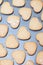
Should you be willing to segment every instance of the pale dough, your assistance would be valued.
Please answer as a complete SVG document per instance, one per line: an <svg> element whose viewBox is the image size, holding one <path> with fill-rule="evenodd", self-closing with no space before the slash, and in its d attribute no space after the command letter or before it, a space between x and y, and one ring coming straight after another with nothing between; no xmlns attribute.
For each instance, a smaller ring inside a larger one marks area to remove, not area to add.
<svg viewBox="0 0 43 65"><path fill-rule="evenodd" d="M0 42L0 57L5 57L7 55L7 51Z"/></svg>
<svg viewBox="0 0 43 65"><path fill-rule="evenodd" d="M42 24L37 17L32 17L34 18L31 18L29 25L29 29L34 30L38 30L42 29Z"/></svg>
<svg viewBox="0 0 43 65"><path fill-rule="evenodd" d="M1 11L0 12L3 14L12 14L14 10L13 9L13 8L10 4L9 2L4 2L1 7Z"/></svg>
<svg viewBox="0 0 43 65"><path fill-rule="evenodd" d="M0 24L0 38L2 38L6 36L8 32L8 26L5 24Z"/></svg>
<svg viewBox="0 0 43 65"><path fill-rule="evenodd" d="M26 56L24 51L22 50L15 50L17 51L13 51L12 56L14 59L18 64L22 64L24 62L25 58L25 56Z"/></svg>
<svg viewBox="0 0 43 65"><path fill-rule="evenodd" d="M20 8L19 13L22 17L25 21L26 20L30 19L32 12L30 8L22 7L24 8Z"/></svg>
<svg viewBox="0 0 43 65"><path fill-rule="evenodd" d="M42 51L38 52L38 53L36 57L36 63L40 65L43 65L43 51Z"/></svg>
<svg viewBox="0 0 43 65"><path fill-rule="evenodd" d="M19 16L11 15L12 16L8 16L7 21L11 26L13 28L17 28L19 26L20 22L20 17Z"/></svg>
<svg viewBox="0 0 43 65"><path fill-rule="evenodd" d="M7 48L17 48L19 45L19 43L16 38L13 34L12 34L8 36L5 42Z"/></svg>
<svg viewBox="0 0 43 65"><path fill-rule="evenodd" d="M29 55L31 55L35 54L35 53L37 49L37 44L34 42L27 42L25 43L24 44L24 49L26 50Z"/></svg>
<svg viewBox="0 0 43 65"><path fill-rule="evenodd" d="M38 33L36 36L37 41L38 40L40 45L43 46L43 32Z"/></svg>
<svg viewBox="0 0 43 65"><path fill-rule="evenodd" d="M25 5L25 0L12 0L12 5L17 7L21 7Z"/></svg>
<svg viewBox="0 0 43 65"><path fill-rule="evenodd" d="M42 1L40 0L31 0L30 4L31 6L34 10L34 11L38 13L39 12L42 10Z"/></svg>
<svg viewBox="0 0 43 65"><path fill-rule="evenodd" d="M21 26L19 30L18 29L17 37L22 40L26 40L30 38L30 36L31 36L29 31L27 30L25 26Z"/></svg>

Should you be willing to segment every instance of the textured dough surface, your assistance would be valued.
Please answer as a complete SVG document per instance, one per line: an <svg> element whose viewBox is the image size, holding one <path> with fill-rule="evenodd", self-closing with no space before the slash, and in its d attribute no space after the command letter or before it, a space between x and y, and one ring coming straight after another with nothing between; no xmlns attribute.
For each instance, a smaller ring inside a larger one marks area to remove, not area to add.
<svg viewBox="0 0 43 65"><path fill-rule="evenodd" d="M43 46L43 32L38 33L36 36L37 41L38 40L40 45Z"/></svg>
<svg viewBox="0 0 43 65"><path fill-rule="evenodd" d="M42 1L40 0L32 0L30 3L31 7L35 10L34 11L38 13L39 12L42 10Z"/></svg>
<svg viewBox="0 0 43 65"><path fill-rule="evenodd" d="M7 55L7 51L0 42L0 57L5 57Z"/></svg>
<svg viewBox="0 0 43 65"><path fill-rule="evenodd" d="M20 22L20 17L19 16L11 15L12 16L8 16L7 21L11 26L13 28L17 28L19 26Z"/></svg>
<svg viewBox="0 0 43 65"><path fill-rule="evenodd" d="M37 47L37 46L35 42L28 42L24 43L24 48L27 52L30 56L31 55L35 54Z"/></svg>
<svg viewBox="0 0 43 65"><path fill-rule="evenodd" d="M30 32L25 28L27 27L23 26L21 27L20 27L19 31L18 29L17 37L22 40L25 40L30 38Z"/></svg>
<svg viewBox="0 0 43 65"><path fill-rule="evenodd" d="M26 65L34 65L33 61L32 60L28 60L25 64Z"/></svg>
<svg viewBox="0 0 43 65"><path fill-rule="evenodd" d="M9 2L4 2L1 7L1 13L4 14L12 14L13 12L14 11L12 6L11 6Z"/></svg>
<svg viewBox="0 0 43 65"><path fill-rule="evenodd" d="M33 17L33 19L32 17L29 24L29 28L32 30L38 30L42 29L42 24L37 17Z"/></svg>
<svg viewBox="0 0 43 65"><path fill-rule="evenodd" d="M25 5L25 0L12 0L12 2L13 6L20 7Z"/></svg>
<svg viewBox="0 0 43 65"><path fill-rule="evenodd" d="M36 63L42 65L43 65L43 51L40 51L37 55L36 59Z"/></svg>
<svg viewBox="0 0 43 65"><path fill-rule="evenodd" d="M12 34L8 36L5 42L7 48L17 48L19 45L19 43L16 38L13 34Z"/></svg>
<svg viewBox="0 0 43 65"><path fill-rule="evenodd" d="M20 8L19 13L22 17L25 21L26 20L30 19L32 12L30 8L22 7L24 8Z"/></svg>
<svg viewBox="0 0 43 65"><path fill-rule="evenodd" d="M6 36L8 32L8 26L5 24L0 24L0 38L2 38Z"/></svg>
<svg viewBox="0 0 43 65"><path fill-rule="evenodd" d="M0 65L15 65L12 63L14 62L8 59L6 60L0 60Z"/></svg>
<svg viewBox="0 0 43 65"><path fill-rule="evenodd" d="M12 56L14 59L18 64L22 64L24 62L25 58L25 56L26 56L24 51L22 50L15 50L17 51L13 51Z"/></svg>

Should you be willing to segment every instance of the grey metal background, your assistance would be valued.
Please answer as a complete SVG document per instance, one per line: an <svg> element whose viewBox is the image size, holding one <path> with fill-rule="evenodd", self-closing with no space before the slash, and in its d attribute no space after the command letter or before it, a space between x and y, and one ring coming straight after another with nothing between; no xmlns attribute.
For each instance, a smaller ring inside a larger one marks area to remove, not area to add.
<svg viewBox="0 0 43 65"><path fill-rule="evenodd" d="M34 64L35 65L37 65L35 61L37 53L41 50L43 50L43 47L40 46L38 41L36 39L36 34L40 32L43 32L43 29L39 31L33 31L29 30L29 24L30 20L28 21L24 21L22 18L21 16L21 18L19 27L16 29L12 29L8 23L6 22L7 20L8 15L6 15L0 14L2 17L2 22L0 22L0 24L7 24L9 27L9 31L6 37L4 38L0 38L0 43L2 43L7 50L8 51L8 55L6 57L2 58L0 58L0 60L3 59L9 59L13 60L13 58L11 56L12 51L19 49L23 50L26 52L26 58L24 63L20 65L24 65L27 60L33 60ZM31 38L30 39L25 41L19 40L20 46L16 49L10 49L6 48L5 43L6 38L10 35L8 34L13 34L17 37L16 38L18 37L16 36L18 29L22 26L26 26L27 30L30 31L31 35ZM25 50L24 49L23 46L24 42L28 42L26 41L31 41L36 42L38 47L37 50L36 54L32 56L29 56ZM39 18L40 22L41 21L40 17L41 13L38 13L38 14L34 12L32 8L30 6L30 0L26 0L26 4L25 7L30 7L32 10L32 16L30 17L35 17ZM14 13L12 14L19 15L18 10L19 12L19 8L13 7L14 9ZM10 2L11 6L12 4L12 0L3 0L6 1ZM19 65L15 62L14 60L14 65Z"/></svg>

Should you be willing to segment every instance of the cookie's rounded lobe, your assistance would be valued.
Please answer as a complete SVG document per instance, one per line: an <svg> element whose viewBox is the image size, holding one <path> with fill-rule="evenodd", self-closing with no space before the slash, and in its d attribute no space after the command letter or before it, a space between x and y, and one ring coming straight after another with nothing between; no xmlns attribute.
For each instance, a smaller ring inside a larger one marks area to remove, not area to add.
<svg viewBox="0 0 43 65"><path fill-rule="evenodd" d="M43 51L42 51L38 52L38 53L36 57L36 63L42 65L43 65Z"/></svg>
<svg viewBox="0 0 43 65"><path fill-rule="evenodd" d="M0 38L2 38L6 36L8 32L8 26L5 24L0 24Z"/></svg>
<svg viewBox="0 0 43 65"><path fill-rule="evenodd" d="M17 51L13 51L12 56L14 59L18 64L22 64L24 62L26 55L24 51L22 50L15 50Z"/></svg>

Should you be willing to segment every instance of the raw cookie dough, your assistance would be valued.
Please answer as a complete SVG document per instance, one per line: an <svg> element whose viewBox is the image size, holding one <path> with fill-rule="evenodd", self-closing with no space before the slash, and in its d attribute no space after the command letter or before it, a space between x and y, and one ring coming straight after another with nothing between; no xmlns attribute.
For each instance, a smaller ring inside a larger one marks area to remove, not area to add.
<svg viewBox="0 0 43 65"><path fill-rule="evenodd" d="M12 34L8 36L5 42L7 48L17 48L19 46L19 42L17 41L15 36Z"/></svg>
<svg viewBox="0 0 43 65"><path fill-rule="evenodd" d="M19 31L18 29L17 37L22 40L26 40L30 38L30 32L25 28L27 27L23 26L21 27L20 27Z"/></svg>
<svg viewBox="0 0 43 65"><path fill-rule="evenodd" d="M2 38L6 36L8 32L8 26L5 24L0 24L0 38Z"/></svg>
<svg viewBox="0 0 43 65"><path fill-rule="evenodd" d="M42 28L42 24L37 17L32 17L34 18L31 18L29 25L29 29L34 30L41 30Z"/></svg>
<svg viewBox="0 0 43 65"><path fill-rule="evenodd" d="M13 61L9 59L5 59L7 60L0 60L0 65L14 65Z"/></svg>
<svg viewBox="0 0 43 65"><path fill-rule="evenodd" d="M4 2L1 7L1 13L4 14L12 14L13 12L14 11L12 6L11 6L9 2Z"/></svg>
<svg viewBox="0 0 43 65"><path fill-rule="evenodd" d="M20 22L20 17L19 16L11 15L12 16L8 16L7 21L11 26L13 28L17 28L19 26Z"/></svg>
<svg viewBox="0 0 43 65"><path fill-rule="evenodd" d="M38 13L39 12L42 10L42 1L40 0L31 0L30 4L31 6L34 10L34 11Z"/></svg>
<svg viewBox="0 0 43 65"><path fill-rule="evenodd" d="M32 12L30 8L22 7L24 8L20 8L19 13L22 17L25 21L26 20L30 19Z"/></svg>
<svg viewBox="0 0 43 65"><path fill-rule="evenodd" d="M36 59L36 63L40 65L43 65L43 51L40 51L37 55Z"/></svg>
<svg viewBox="0 0 43 65"><path fill-rule="evenodd" d="M43 46L43 32L38 33L36 36L37 41L38 40L40 45Z"/></svg>
<svg viewBox="0 0 43 65"><path fill-rule="evenodd" d="M42 10L41 17L42 22L43 20L43 12Z"/></svg>
<svg viewBox="0 0 43 65"><path fill-rule="evenodd" d="M27 52L29 55L34 55L37 49L37 44L34 42L27 42L25 43L24 44L24 48Z"/></svg>
<svg viewBox="0 0 43 65"><path fill-rule="evenodd" d="M12 0L12 5L17 7L21 7L25 5L26 1L25 3L25 0Z"/></svg>
<svg viewBox="0 0 43 65"><path fill-rule="evenodd" d="M3 0L0 0L0 6L2 4Z"/></svg>
<svg viewBox="0 0 43 65"><path fill-rule="evenodd" d="M7 51L0 42L0 57L5 57L7 55Z"/></svg>
<svg viewBox="0 0 43 65"><path fill-rule="evenodd" d="M0 15L0 23L2 19L2 18Z"/></svg>
<svg viewBox="0 0 43 65"><path fill-rule="evenodd" d="M25 64L26 65L34 65L33 61L32 60L28 60Z"/></svg>
<svg viewBox="0 0 43 65"><path fill-rule="evenodd" d="M18 64L22 64L24 61L26 56L24 51L22 50L15 50L17 51L13 51L12 56L14 59Z"/></svg>

